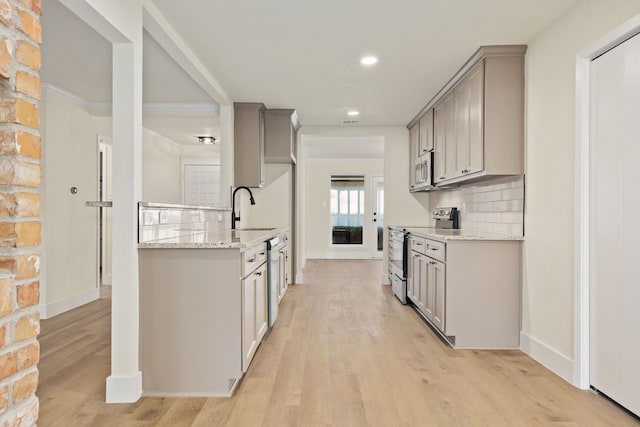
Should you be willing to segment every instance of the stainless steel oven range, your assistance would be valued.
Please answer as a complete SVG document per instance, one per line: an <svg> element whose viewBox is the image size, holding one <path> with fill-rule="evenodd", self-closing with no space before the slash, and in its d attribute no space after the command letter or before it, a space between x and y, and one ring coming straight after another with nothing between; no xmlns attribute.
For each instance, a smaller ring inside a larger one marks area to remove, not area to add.
<svg viewBox="0 0 640 427"><path fill-rule="evenodd" d="M408 249L407 234L404 227L395 227L389 226L389 246L388 250L389 258L388 273L394 295L405 305L407 302L407 293L406 289L407 271L407 251Z"/></svg>

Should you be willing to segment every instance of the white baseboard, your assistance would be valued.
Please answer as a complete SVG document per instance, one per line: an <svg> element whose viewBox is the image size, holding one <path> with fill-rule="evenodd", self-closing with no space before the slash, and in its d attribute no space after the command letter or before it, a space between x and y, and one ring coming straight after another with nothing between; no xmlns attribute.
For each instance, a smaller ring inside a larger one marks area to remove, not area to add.
<svg viewBox="0 0 640 427"><path fill-rule="evenodd" d="M117 376L111 375L106 378L106 403L132 403L138 401L142 394L142 384L141 373L139 370L137 373L131 376Z"/></svg>
<svg viewBox="0 0 640 427"><path fill-rule="evenodd" d="M534 359L569 383L573 385L573 361L543 343L521 331L520 336L520 349Z"/></svg>
<svg viewBox="0 0 640 427"><path fill-rule="evenodd" d="M388 275L384 274L383 273L381 280L381 284L384 285L390 285L391 283Z"/></svg>
<svg viewBox="0 0 640 427"><path fill-rule="evenodd" d="M79 294L47 304L40 304L39 307L41 319L47 319L63 313L88 303L97 300L100 296L100 292L98 288L94 288Z"/></svg>
<svg viewBox="0 0 640 427"><path fill-rule="evenodd" d="M304 284L303 273L297 273L295 277L295 283L298 284Z"/></svg>

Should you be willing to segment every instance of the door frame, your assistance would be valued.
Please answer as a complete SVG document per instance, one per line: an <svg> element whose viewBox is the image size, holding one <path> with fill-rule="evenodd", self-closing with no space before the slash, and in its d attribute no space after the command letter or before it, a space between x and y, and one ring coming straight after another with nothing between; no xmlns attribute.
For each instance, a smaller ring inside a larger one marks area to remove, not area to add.
<svg viewBox="0 0 640 427"><path fill-rule="evenodd" d="M378 239L377 230L377 221L375 224L373 214L379 210L379 207L377 201L377 190L376 183L378 182L382 183L382 188L384 192L384 176L380 175L371 175L371 205L370 209L371 225L370 235L371 243L371 255L372 259L382 259L384 256L384 241L383 243L382 250L378 251L377 248ZM384 222L383 224L383 236L384 234ZM382 204L382 208L384 211L384 207Z"/></svg>
<svg viewBox="0 0 640 427"><path fill-rule="evenodd" d="M97 255L98 259L97 272L97 286L99 289L102 284L107 285L112 285L112 272L104 270L107 263L107 253L106 236L108 231L106 227L107 207L100 207L98 213L97 225L98 233ZM97 193L99 201L107 200L106 194L107 190L107 171L112 172L108 166L107 158L104 155L106 146L111 146L113 150L113 140L105 135L97 134L98 152L98 166ZM102 265L102 271L99 269ZM102 174L102 182L100 180ZM112 244L109 246L112 248Z"/></svg>
<svg viewBox="0 0 640 427"><path fill-rule="evenodd" d="M575 224L574 286L574 343L573 384L582 389L589 389L590 385L590 337L589 299L590 275L590 197L591 193L590 182L590 79L591 61L611 49L640 33L640 15L637 15L579 52L576 57L576 131L575 154L575 198L574 202Z"/></svg>

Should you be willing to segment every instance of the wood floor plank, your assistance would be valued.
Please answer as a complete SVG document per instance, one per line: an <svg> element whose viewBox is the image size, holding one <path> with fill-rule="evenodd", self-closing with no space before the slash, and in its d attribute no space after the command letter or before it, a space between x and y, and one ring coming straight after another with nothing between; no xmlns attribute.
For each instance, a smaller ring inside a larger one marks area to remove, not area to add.
<svg viewBox="0 0 640 427"><path fill-rule="evenodd" d="M100 300L42 322L39 396L41 405L39 426L293 426L447 426L638 426L640 421L606 399L593 393L576 389L520 351L453 350L438 337L410 307L401 305L388 287L379 285L383 265L379 261L337 260L309 260L304 272L305 284L291 286L280 306L278 321L258 350L251 366L232 398L143 398L133 404L105 405L105 379L110 373L110 302L108 290Z"/></svg>

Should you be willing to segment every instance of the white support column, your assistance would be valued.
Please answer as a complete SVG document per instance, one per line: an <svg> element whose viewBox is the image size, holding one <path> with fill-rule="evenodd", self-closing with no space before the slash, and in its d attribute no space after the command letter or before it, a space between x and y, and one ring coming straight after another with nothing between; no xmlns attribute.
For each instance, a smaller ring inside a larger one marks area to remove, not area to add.
<svg viewBox="0 0 640 427"><path fill-rule="evenodd" d="M221 205L227 207L231 207L230 194L230 189L234 182L234 114L233 105L220 105L220 119L221 141L220 153L221 159L221 178L220 182L221 192Z"/></svg>
<svg viewBox="0 0 640 427"><path fill-rule="evenodd" d="M135 402L141 395L141 376L138 359L139 316L138 254L137 249L137 202L141 200L141 167L142 109L142 42L137 43L115 43L113 48L113 232L112 340L111 357L111 374L107 379L106 399L108 403Z"/></svg>

